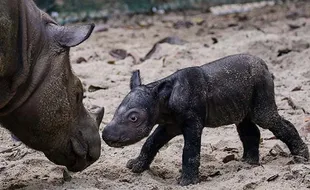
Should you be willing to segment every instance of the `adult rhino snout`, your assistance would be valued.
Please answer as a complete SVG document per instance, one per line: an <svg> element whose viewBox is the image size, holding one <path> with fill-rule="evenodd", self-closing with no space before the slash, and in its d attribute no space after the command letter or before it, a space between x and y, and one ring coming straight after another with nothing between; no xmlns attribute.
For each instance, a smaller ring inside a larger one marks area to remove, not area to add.
<svg viewBox="0 0 310 190"><path fill-rule="evenodd" d="M82 132L80 131L78 136L76 137L71 138L70 142L71 142L72 149L76 158L72 165L71 164L66 167L71 171L76 172L81 171L99 159L100 155L101 148L101 144L98 140L98 135L93 135L89 138L90 131L87 130Z"/></svg>
<svg viewBox="0 0 310 190"><path fill-rule="evenodd" d="M98 128L103 118L104 112L104 108L98 108L94 111L93 109L90 113L84 109L80 114L77 124L73 127L68 140L66 146L58 147L48 152L44 152L47 157L53 162L57 164L66 166L69 171L76 172L82 171L97 160L99 159L101 152L101 141Z"/></svg>
<svg viewBox="0 0 310 190"><path fill-rule="evenodd" d="M87 125L81 125L83 126L73 138L71 138L71 142L72 148L77 157L76 162L73 166L67 168L71 171L80 171L84 169L99 159L101 150L101 143L100 136L98 131L100 124L102 121L104 114L104 108L102 107L96 107L96 109L91 111L90 115L89 122L94 121L95 121L95 126L91 127L83 127Z"/></svg>

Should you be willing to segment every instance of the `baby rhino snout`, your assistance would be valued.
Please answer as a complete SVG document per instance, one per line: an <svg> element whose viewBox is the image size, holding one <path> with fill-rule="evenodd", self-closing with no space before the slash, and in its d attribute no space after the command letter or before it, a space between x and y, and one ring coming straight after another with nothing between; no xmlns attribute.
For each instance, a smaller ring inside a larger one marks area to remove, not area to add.
<svg viewBox="0 0 310 190"><path fill-rule="evenodd" d="M110 125L107 125L104 129L102 133L102 138L105 142L106 143L110 146L113 147L117 147L117 143L120 139L120 136L115 129L115 128Z"/></svg>

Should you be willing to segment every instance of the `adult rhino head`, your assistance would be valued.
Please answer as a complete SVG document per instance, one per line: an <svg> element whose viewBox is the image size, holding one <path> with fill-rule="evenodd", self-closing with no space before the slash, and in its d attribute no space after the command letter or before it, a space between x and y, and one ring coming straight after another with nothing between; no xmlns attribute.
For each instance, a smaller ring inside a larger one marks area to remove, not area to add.
<svg viewBox="0 0 310 190"><path fill-rule="evenodd" d="M98 128L102 120L104 109L100 108L95 115L88 112L82 103L83 95L83 90L81 82L73 73L70 65L69 54L69 48L75 46L86 40L92 32L94 25L67 26L60 26L46 14L38 9L32 0L0 0L0 124L9 130L24 143L32 148L43 152L49 160L57 164L66 166L71 171L81 171L98 159L100 155L101 143Z"/></svg>

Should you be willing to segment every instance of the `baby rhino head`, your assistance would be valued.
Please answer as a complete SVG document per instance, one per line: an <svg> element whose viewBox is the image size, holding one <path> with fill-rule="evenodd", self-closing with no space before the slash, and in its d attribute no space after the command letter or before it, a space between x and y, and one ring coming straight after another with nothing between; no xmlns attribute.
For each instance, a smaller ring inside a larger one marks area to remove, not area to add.
<svg viewBox="0 0 310 190"><path fill-rule="evenodd" d="M161 85L153 87L142 85L140 76L139 71L135 71L132 75L130 85L131 91L124 99L116 111L112 120L105 128L102 133L102 137L105 142L110 146L115 147L119 147L133 144L139 141L148 136L156 122L157 118L159 114L159 95L158 90Z"/></svg>

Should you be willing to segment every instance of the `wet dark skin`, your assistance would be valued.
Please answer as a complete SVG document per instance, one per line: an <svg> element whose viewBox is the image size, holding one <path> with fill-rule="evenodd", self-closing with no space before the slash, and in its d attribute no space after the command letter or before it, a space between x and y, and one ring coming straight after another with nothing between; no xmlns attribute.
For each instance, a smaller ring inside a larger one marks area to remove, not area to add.
<svg viewBox="0 0 310 190"><path fill-rule="evenodd" d="M217 127L230 124L235 124L242 143L244 151L242 159L249 164L259 164L259 152L260 132L258 126L265 129L269 129L275 136L286 144L293 155L301 159L297 160L308 160L309 154L307 145L303 142L293 124L281 117L278 113L274 95L274 86L272 74L268 70L267 66L263 60L257 57L245 54L239 54L226 57L198 67L191 67L180 70L163 79L146 85L141 84L139 71L134 72L131 79L131 91L124 99L118 108L112 120L105 128L102 134L102 138L109 146L116 147L126 146L135 143L148 136L154 125L159 124L155 131L148 137L138 157L129 161L126 166L136 173L140 173L148 169L159 149L176 136L182 134L184 138L184 144L182 160L182 174L178 181L180 185L194 184L199 182L199 175L201 140L202 131L204 127Z"/></svg>

